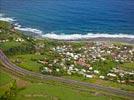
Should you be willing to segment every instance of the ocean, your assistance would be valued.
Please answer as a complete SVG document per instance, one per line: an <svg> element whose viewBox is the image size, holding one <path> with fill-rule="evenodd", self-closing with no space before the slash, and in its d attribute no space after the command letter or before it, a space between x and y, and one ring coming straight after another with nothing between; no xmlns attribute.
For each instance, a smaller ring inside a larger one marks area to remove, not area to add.
<svg viewBox="0 0 134 100"><path fill-rule="evenodd" d="M3 20L8 21L14 24L15 24L15 28L22 31L26 31L41 35L41 36L50 38L59 39L76 39L83 38L104 37L127 37L134 38L134 0L0 0L0 20Z"/></svg>

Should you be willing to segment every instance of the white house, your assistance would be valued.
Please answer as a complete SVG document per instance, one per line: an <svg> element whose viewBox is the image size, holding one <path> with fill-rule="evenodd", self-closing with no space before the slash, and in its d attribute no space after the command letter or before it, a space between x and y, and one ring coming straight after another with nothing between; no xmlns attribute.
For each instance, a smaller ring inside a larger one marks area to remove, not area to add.
<svg viewBox="0 0 134 100"><path fill-rule="evenodd" d="M88 78L93 78L93 75L87 75L86 73L85 77Z"/></svg>

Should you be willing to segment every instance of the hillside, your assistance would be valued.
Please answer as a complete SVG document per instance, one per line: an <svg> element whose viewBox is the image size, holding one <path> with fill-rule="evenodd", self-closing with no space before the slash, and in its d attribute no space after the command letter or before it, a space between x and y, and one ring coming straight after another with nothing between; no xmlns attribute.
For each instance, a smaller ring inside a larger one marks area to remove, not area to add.
<svg viewBox="0 0 134 100"><path fill-rule="evenodd" d="M51 75L71 79L102 85L103 86L112 87L128 91L129 93L134 91L133 79L134 81L134 46L132 45L121 43L104 42L96 41L92 42L82 41L72 42L53 40L49 39L37 38L30 36L26 35L19 31L13 29L12 25L6 22L0 21L0 48L10 59L13 63L25 69L35 72L41 73L47 75ZM109 100L107 99L117 100L124 99L101 91L97 91L93 89L85 89L84 87L78 88L78 86L75 87L57 82L50 82L52 81L45 82L41 82L35 79L29 80L25 78L23 79L17 76L15 76L10 73L2 68L1 67L2 71L0 76L6 78L1 78L1 89L0 87L1 93L1 98L12 98L21 99L22 96L29 100L29 99L36 100L40 99L55 100L70 100L74 100L74 98L78 98L78 100L86 100L91 99L96 100L100 95L100 100ZM9 96L10 89L12 93ZM25 84L19 84L22 82ZM35 92L32 90L37 90Z"/></svg>

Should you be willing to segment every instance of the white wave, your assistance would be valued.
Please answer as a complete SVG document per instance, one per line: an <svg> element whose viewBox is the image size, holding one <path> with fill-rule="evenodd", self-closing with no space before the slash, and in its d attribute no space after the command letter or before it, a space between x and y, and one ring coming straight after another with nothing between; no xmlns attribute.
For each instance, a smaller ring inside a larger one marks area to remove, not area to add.
<svg viewBox="0 0 134 100"><path fill-rule="evenodd" d="M23 27L17 23L15 23L15 29L22 31L35 33L41 35L43 32L40 30L32 28L24 27Z"/></svg>
<svg viewBox="0 0 134 100"><path fill-rule="evenodd" d="M9 17L5 17L3 13L2 15L0 12L0 19L1 21L12 22L17 21L13 18Z"/></svg>
<svg viewBox="0 0 134 100"><path fill-rule="evenodd" d="M15 20L11 18L6 17L4 18L0 18L1 21L12 22L16 21Z"/></svg>
<svg viewBox="0 0 134 100"><path fill-rule="evenodd" d="M5 15L1 13L0 14L0 20L3 21L9 22L13 22L15 26L15 29L22 31L35 33L41 35L42 33L42 31L37 29L25 27L23 27L18 23L15 22L17 21L13 18L9 17L5 17Z"/></svg>
<svg viewBox="0 0 134 100"><path fill-rule="evenodd" d="M70 35L64 34L59 34L61 35L53 33L50 33L42 35L43 37L55 39L64 40L71 40L82 39L97 38L103 37L106 38L129 38L134 39L134 35L122 34L102 34L96 33L98 34L89 33L84 35L80 34L70 34L72 35L68 34Z"/></svg>

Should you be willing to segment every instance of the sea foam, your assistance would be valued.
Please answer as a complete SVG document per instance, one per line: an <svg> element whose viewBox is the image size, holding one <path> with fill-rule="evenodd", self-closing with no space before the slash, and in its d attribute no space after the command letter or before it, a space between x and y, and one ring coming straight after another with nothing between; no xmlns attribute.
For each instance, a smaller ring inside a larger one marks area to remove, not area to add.
<svg viewBox="0 0 134 100"><path fill-rule="evenodd" d="M15 26L15 29L26 32L30 32L35 33L39 35L42 35L43 32L40 30L33 28L26 27L22 27L22 26L18 24L18 25Z"/></svg>
<svg viewBox="0 0 134 100"><path fill-rule="evenodd" d="M22 27L18 22L17 24L17 20L15 18L9 17L5 17L5 15L4 14L0 14L0 20L3 21L9 22L14 24L15 28L15 29L26 32L30 32L35 33L41 35L43 32L40 30L33 28L26 27Z"/></svg>
<svg viewBox="0 0 134 100"><path fill-rule="evenodd" d="M80 34L70 34L72 35L68 34L70 35L64 34L59 34L51 33L47 33L49 34L45 34L41 36L54 39L65 40L70 40L83 39L98 38L104 37L105 38L129 38L134 39L134 35L122 34L106 34L102 33L104 34L100 33L95 33L97 34L92 33L88 33L84 35Z"/></svg>
<svg viewBox="0 0 134 100"><path fill-rule="evenodd" d="M0 19L1 21L12 22L17 21L15 19L7 17L2 17L0 14Z"/></svg>

